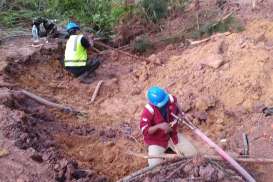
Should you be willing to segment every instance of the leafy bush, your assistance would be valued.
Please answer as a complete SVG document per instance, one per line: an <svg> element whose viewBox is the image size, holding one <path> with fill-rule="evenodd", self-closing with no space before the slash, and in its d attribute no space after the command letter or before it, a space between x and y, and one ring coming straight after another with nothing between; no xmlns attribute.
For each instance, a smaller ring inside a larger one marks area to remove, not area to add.
<svg viewBox="0 0 273 182"><path fill-rule="evenodd" d="M140 53L140 54L144 53L149 50L153 48L153 46L151 42L148 38L147 36L141 36L137 38L133 43L133 51L136 53Z"/></svg>
<svg viewBox="0 0 273 182"><path fill-rule="evenodd" d="M168 1L166 0L141 0L139 4L141 9L142 9L145 17L154 22L158 22L161 18L166 17L166 16L168 12Z"/></svg>
<svg viewBox="0 0 273 182"><path fill-rule="evenodd" d="M10 10L8 11L6 11L0 12L0 24L3 26L8 27L12 27L16 25L17 26L21 24L26 24L31 25L32 19L35 13L23 10L18 11Z"/></svg>
<svg viewBox="0 0 273 182"><path fill-rule="evenodd" d="M1 17L0 22L5 26L12 26L16 24L17 20L22 19L27 19L27 21L31 20L37 16L43 16L56 19L63 20L67 20L72 17L79 21L83 25L92 25L95 30L98 31L110 32L115 23L118 22L119 17L126 12L125 8L121 6L113 6L113 0L55 0L14 0L2 6L7 8L0 12ZM117 0L115 0L115 3L118 3ZM23 14L20 13L23 12Z"/></svg>
<svg viewBox="0 0 273 182"><path fill-rule="evenodd" d="M221 33L229 31L238 32L240 32L244 30L244 28L242 24L236 17L232 16L230 16L230 17L223 21L217 21L219 22L212 21L214 22L208 22L200 27L200 30L195 31L192 33L192 37L197 39L198 38L199 38L212 35L214 33L219 32Z"/></svg>
<svg viewBox="0 0 273 182"><path fill-rule="evenodd" d="M169 6L170 8L183 10L185 7L191 0L168 0L169 2Z"/></svg>

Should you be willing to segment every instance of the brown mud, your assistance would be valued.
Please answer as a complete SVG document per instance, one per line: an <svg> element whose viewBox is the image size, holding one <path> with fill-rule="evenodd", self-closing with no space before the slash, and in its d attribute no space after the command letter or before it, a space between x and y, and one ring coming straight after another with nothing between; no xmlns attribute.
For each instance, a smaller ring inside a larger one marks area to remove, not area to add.
<svg viewBox="0 0 273 182"><path fill-rule="evenodd" d="M0 157L0 163L5 165L0 167L0 181L35 181L43 179L50 181L115 181L136 171L146 166L146 161L126 154L128 150L140 152L145 152L141 134L138 127L138 121L145 102L145 91L152 85L158 85L164 87L178 98L184 110L195 116L194 122L216 142L227 151L238 154L242 153L242 133L248 133L250 140L250 157L258 157L273 158L272 116L266 117L261 113L261 108L273 105L272 94L273 90L272 83L272 56L273 26L271 17L256 16L259 18L246 21L246 30L241 33L233 33L227 36L223 35L218 36L206 43L193 47L169 46L150 57L152 63L148 64L113 52L103 58L102 66L96 71L96 76L92 84L82 84L65 71L59 61L62 54L62 48L54 41L39 47L33 47L31 41L25 38L12 40L1 45L0 50L0 84L17 84L13 87L1 86L0 108L0 147L8 150L10 154L4 157ZM52 101L74 107L78 110L88 113L85 115L75 115L43 106L23 95L14 94L13 90L25 89ZM246 166L249 172L259 181L272 181L271 173L272 165L253 164ZM199 149L201 153L214 153L189 131L182 126L181 131L187 134ZM97 84L101 80L105 80L94 103L89 102ZM146 177L148 181L163 178L169 172ZM188 172L189 176L183 176L178 178L188 178L192 173Z"/></svg>

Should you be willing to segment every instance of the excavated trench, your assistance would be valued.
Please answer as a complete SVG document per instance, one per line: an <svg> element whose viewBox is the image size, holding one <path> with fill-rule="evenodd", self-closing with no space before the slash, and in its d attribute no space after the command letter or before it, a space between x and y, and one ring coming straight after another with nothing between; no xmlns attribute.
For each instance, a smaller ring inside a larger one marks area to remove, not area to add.
<svg viewBox="0 0 273 182"><path fill-rule="evenodd" d="M30 158L34 161L40 163L47 163L50 167L49 178L59 181L71 181L75 180L86 181L115 181L145 166L145 161L133 158L124 153L127 149L137 150L130 137L133 131L131 123L126 123L118 128L111 122L115 122L112 118L106 115L102 115L94 116L98 108L90 106L90 98L95 88L97 82L90 85L81 84L77 79L75 79L64 70L60 62L62 49L43 48L28 56L23 58L9 57L9 63L5 69L5 82L16 85L13 90L17 90L24 89L29 91L53 102L60 103L77 108L77 110L87 113L83 115L78 115L42 105L34 100L18 92L11 93L11 97L4 105L8 108L24 114L16 120L8 121L4 124L3 131L5 137L15 141L15 146L23 150L30 151ZM172 170L172 167L165 165L166 170L159 172L152 172L140 178L139 177L128 180L131 181L166 181L166 179L175 181L184 178L191 178L196 180L205 178L209 180L244 181L231 170L227 173L234 178L226 178L227 174L222 168L229 168L222 164L208 163L208 161L200 160L192 159L186 163L179 162L172 166L181 170ZM101 91L100 98L102 100L112 97L119 89L119 84L115 75L116 69L106 64L101 74L96 76L96 80L109 80ZM113 126L111 127L104 127L107 125ZM181 169L180 165L185 166Z"/></svg>
<svg viewBox="0 0 273 182"><path fill-rule="evenodd" d="M101 74L97 74L94 83L87 85L81 83L66 72L63 68L59 61L61 57L62 50L54 47L52 48L42 48L32 54L25 57L12 56L8 57L8 64L5 68L3 76L4 82L14 85L8 91L9 98L4 103L4 107L11 112L16 111L24 115L15 120L6 119L2 128L5 137L11 140L15 141L15 146L26 151L30 151L30 158L35 162L48 164L49 168L49 179L45 180L68 181L78 180L83 181L114 181L144 166L145 161L138 160L128 163L133 158L124 154L125 148L134 147L132 139L128 137L132 134L132 126L128 123L124 123L119 128L111 127L113 120L109 115L96 115L97 108L90 103L91 96L95 89L96 85L99 80L104 80L104 85L100 92L100 96L97 101L98 103L105 99L111 97L118 92L118 81L116 77L116 72L123 72L113 65L109 70L109 65L103 66ZM74 107L86 114L79 115L59 110L59 109L47 107L24 95L17 91L23 89L40 96L50 101ZM38 178L29 178L27 179L35 181Z"/></svg>

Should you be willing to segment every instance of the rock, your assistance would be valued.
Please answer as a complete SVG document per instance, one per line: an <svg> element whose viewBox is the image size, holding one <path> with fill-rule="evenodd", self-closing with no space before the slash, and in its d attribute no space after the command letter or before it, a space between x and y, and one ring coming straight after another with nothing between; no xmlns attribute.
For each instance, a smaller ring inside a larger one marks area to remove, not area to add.
<svg viewBox="0 0 273 182"><path fill-rule="evenodd" d="M195 118L192 120L192 123L196 126L200 125L201 123L199 119Z"/></svg>
<svg viewBox="0 0 273 182"><path fill-rule="evenodd" d="M216 98L213 96L208 96L207 99L208 107L211 108L216 106Z"/></svg>
<svg viewBox="0 0 273 182"><path fill-rule="evenodd" d="M201 64L206 65L215 69L216 69L223 65L224 64L224 60L222 55L218 54L213 54L211 55L210 55L202 61L201 60Z"/></svg>
<svg viewBox="0 0 273 182"><path fill-rule="evenodd" d="M224 138L220 140L220 143L219 145L224 151L227 147L228 142L227 144L227 139Z"/></svg>
<svg viewBox="0 0 273 182"><path fill-rule="evenodd" d="M43 161L42 155L36 152L37 153L32 154L30 157L31 159L39 163L42 163Z"/></svg>
<svg viewBox="0 0 273 182"><path fill-rule="evenodd" d="M186 102L182 102L180 105L183 112L187 112L191 110L192 108L191 103L188 101L184 101Z"/></svg>
<svg viewBox="0 0 273 182"><path fill-rule="evenodd" d="M266 41L265 33L264 32L259 34L255 37L255 42L257 45L257 43Z"/></svg>
<svg viewBox="0 0 273 182"><path fill-rule="evenodd" d="M162 62L160 58L154 54L150 55L152 56L148 56L150 57L148 58L151 62L155 64L160 65L162 64Z"/></svg>
<svg viewBox="0 0 273 182"><path fill-rule="evenodd" d="M207 97L201 97L196 100L195 106L198 111L206 111L210 108L211 108L215 107L216 103L216 101L215 97L211 96Z"/></svg>
<svg viewBox="0 0 273 182"><path fill-rule="evenodd" d="M140 88L137 87L133 88L133 89L131 93L132 96L139 95L140 94L142 90Z"/></svg>
<svg viewBox="0 0 273 182"><path fill-rule="evenodd" d="M208 118L208 113L206 112L195 112L194 115L194 117L198 119L200 121L206 121Z"/></svg>
<svg viewBox="0 0 273 182"><path fill-rule="evenodd" d="M9 155L9 151L8 150L4 148L0 148L0 158L5 156Z"/></svg>

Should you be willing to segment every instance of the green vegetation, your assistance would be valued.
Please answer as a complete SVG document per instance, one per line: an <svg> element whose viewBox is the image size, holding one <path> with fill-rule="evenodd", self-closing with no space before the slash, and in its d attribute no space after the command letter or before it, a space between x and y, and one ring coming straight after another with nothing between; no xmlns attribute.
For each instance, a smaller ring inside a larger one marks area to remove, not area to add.
<svg viewBox="0 0 273 182"><path fill-rule="evenodd" d="M242 24L238 19L233 16L231 16L229 17L223 21L216 21L208 22L200 27L200 29L195 31L192 33L192 37L196 39L203 37L206 37L211 35L214 33L219 32L221 33L229 31L236 32L240 32L244 30L244 28Z"/></svg>
<svg viewBox="0 0 273 182"><path fill-rule="evenodd" d="M113 25L117 23L119 18L128 11L128 8L123 6L122 5L121 1L105 0L12 0L14 1L7 2L0 7L1 10L0 15L0 23L2 26L9 27L17 26L24 23L31 24L32 19L39 16L50 17L48 18L57 19L65 22L70 19L74 19L80 22L82 26L86 25L90 26L91 25L95 31L104 31L109 33L112 29ZM119 5L116 4L119 3Z"/></svg>
<svg viewBox="0 0 273 182"><path fill-rule="evenodd" d="M133 50L135 53L139 53L142 54L149 50L153 49L153 45L152 43L146 35L145 35L138 37L133 43Z"/></svg>
<svg viewBox="0 0 273 182"><path fill-rule="evenodd" d="M137 3L128 4L127 0L0 0L0 27L11 28L29 29L33 19L40 16L52 19L56 19L58 24L64 26L70 19L80 23L80 26L86 31L95 32L98 36L109 37L113 34L114 27L118 24L123 24L126 26L131 26L130 20L134 19L133 23L140 23L141 26L161 27L161 20L169 15L178 11L182 12L187 4L191 2L191 0L136 0ZM166 44L171 44L181 42L188 38L192 38L197 39L209 36L216 32L235 31L235 32L242 31L243 27L236 17L230 16L223 21L215 20L219 16L217 8L212 10L200 13L199 28L197 30L197 22L194 13L188 15L188 20L185 20L186 24L180 28L182 29L166 37L160 37L159 42ZM149 50L153 47L147 36L141 36L132 43L134 52L143 53ZM114 30L119 33L117 29ZM132 40L136 37L132 37Z"/></svg>
<svg viewBox="0 0 273 182"><path fill-rule="evenodd" d="M140 4L140 9L143 10L143 13L145 17L154 22L158 22L161 18L166 17L168 8L168 2L165 0L141 0L139 6Z"/></svg>
<svg viewBox="0 0 273 182"><path fill-rule="evenodd" d="M77 20L83 25L91 26L97 31L99 30L109 32L112 30L113 26L119 22L120 17L130 12L137 16L145 17L149 21L157 22L168 15L168 8L175 6L182 6L189 0L141 0L137 3L128 5L125 0L8 0L10 1L0 0L0 22L2 26L9 27L17 26L19 24L25 24L26 21L29 25L31 21L34 17L42 16L47 17L61 21L66 21L71 18Z"/></svg>

